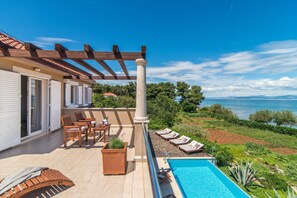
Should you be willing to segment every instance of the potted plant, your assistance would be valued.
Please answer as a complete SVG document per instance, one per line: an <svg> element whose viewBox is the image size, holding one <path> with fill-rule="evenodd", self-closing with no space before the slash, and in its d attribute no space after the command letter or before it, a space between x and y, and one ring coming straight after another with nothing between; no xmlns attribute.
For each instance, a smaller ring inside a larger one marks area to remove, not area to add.
<svg viewBox="0 0 297 198"><path fill-rule="evenodd" d="M126 174L127 154L127 143L125 143L121 140L117 138L114 138L102 148L101 153L102 151L103 169L103 173L104 175L111 174Z"/></svg>

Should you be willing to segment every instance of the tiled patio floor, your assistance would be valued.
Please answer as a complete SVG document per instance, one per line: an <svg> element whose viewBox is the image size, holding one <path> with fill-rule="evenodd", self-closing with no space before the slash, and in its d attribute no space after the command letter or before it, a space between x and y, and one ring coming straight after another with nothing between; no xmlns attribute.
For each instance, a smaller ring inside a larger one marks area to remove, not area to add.
<svg viewBox="0 0 297 198"><path fill-rule="evenodd" d="M118 176L104 176L102 172L102 162L101 149L105 143L99 141L95 144L91 143L94 141L90 140L88 145L85 141L80 149L76 143L67 143L70 145L66 150L62 145L63 132L60 130L14 148L0 152L0 162L1 166L0 173L0 178L20 169L31 166L44 166L58 170L75 182L75 186L65 190L61 190L55 197L106 197L110 198L131 197L152 197L150 186L150 182L148 168L146 163L137 162L137 163L132 162L134 155L134 148L128 148L128 157L129 165L127 174ZM121 131L116 128L111 128L111 136L118 135L126 141L130 141L132 134L132 128L123 128ZM55 194L53 189L48 188L38 192L39 197L51 197L49 194ZM34 193L27 197L33 197ZM42 192L43 196L39 196Z"/></svg>

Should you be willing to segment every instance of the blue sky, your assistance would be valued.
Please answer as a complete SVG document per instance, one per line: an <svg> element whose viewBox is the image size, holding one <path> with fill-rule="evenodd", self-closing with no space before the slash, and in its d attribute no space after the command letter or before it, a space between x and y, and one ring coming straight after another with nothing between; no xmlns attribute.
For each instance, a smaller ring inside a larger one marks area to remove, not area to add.
<svg viewBox="0 0 297 198"><path fill-rule="evenodd" d="M206 96L273 95L297 94L297 11L297 1L261 0L222 0L154 1L125 1L115 0L111 1L89 0L64 0L40 1L34 0L16 1L3 0L1 5L0 20L0 29L24 41L30 41L46 49L52 49L54 43L61 43L71 49L81 50L84 43L89 43L94 49L106 51L111 50L113 44L118 44L122 51L138 51L141 45L147 46L149 64L147 68L148 82L175 81L182 80L197 85L201 85ZM132 74L135 73L135 64L131 61L128 66ZM117 72L121 72L119 67L111 63Z"/></svg>

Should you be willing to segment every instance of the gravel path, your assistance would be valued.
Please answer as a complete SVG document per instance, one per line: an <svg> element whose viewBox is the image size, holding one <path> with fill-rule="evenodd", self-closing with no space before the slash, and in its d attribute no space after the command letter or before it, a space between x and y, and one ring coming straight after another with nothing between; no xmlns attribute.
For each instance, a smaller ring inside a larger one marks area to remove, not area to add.
<svg viewBox="0 0 297 198"><path fill-rule="evenodd" d="M189 154L189 155L178 149L178 147L174 146L175 145L168 143L170 142L163 139L159 136L155 134L155 132L150 130L149 133L149 135L152 145L154 151L153 152L154 157L205 157L209 156L207 154L202 152Z"/></svg>

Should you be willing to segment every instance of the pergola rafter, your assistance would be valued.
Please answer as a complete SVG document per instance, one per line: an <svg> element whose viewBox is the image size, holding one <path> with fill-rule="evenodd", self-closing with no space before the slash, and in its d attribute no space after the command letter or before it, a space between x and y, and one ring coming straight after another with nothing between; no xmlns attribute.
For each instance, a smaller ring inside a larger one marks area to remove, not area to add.
<svg viewBox="0 0 297 198"><path fill-rule="evenodd" d="M106 70L116 79L117 79L117 75L116 74L107 64L104 60L94 59L98 64L99 64ZM92 56L92 52L94 51L92 47L90 45L86 44L84 44L84 51Z"/></svg>
<svg viewBox="0 0 297 198"><path fill-rule="evenodd" d="M99 52L94 50L90 45L86 44L84 46L84 51L75 51L69 50L60 44L56 44L54 50L43 50L31 43L23 43L4 34L0 33L0 57L15 58L24 58L64 72L69 75L63 77L66 79L107 80L135 80L137 76L130 76L126 66L125 61L134 61L137 59L146 59L146 47L142 46L140 52L120 52L118 45L114 45L111 52ZM121 76L117 75L113 69L105 62L108 60L117 61L120 65L125 75ZM96 61L99 65L107 71L111 75L106 75L98 69L85 61L86 60L92 60ZM79 65L87 70L82 69L69 63L64 60L71 60L79 64ZM96 75L93 75L87 71L90 71Z"/></svg>
<svg viewBox="0 0 297 198"><path fill-rule="evenodd" d="M117 45L113 45L113 51L114 55L118 61L124 72L127 78L130 79L130 78L127 68L125 64L121 53L118 46Z"/></svg>
<svg viewBox="0 0 297 198"><path fill-rule="evenodd" d="M104 78L104 74L99 71L89 64L83 60L79 59L70 59L73 61L84 67L89 70L102 77L103 78ZM65 52L69 50L60 44L55 44L55 50L59 52L63 57L65 53Z"/></svg>

